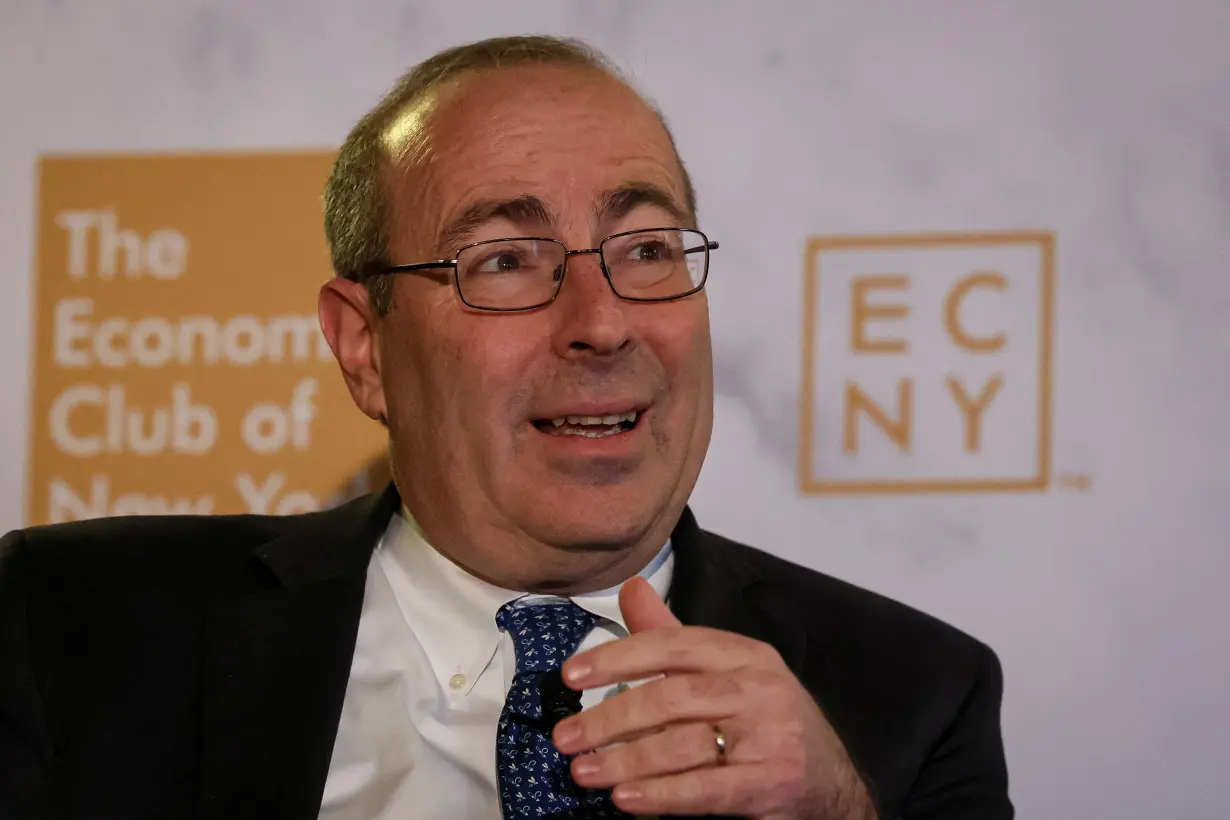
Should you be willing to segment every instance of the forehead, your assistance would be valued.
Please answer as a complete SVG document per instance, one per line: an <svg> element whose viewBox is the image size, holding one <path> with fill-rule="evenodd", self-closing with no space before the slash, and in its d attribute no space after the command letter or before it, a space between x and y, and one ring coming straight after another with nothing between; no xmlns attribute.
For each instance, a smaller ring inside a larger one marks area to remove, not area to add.
<svg viewBox="0 0 1230 820"><path fill-rule="evenodd" d="M407 121L419 128L419 149L410 166L401 169L393 196L416 215L437 223L478 198L532 194L566 211L574 211L602 192L632 182L652 184L672 193L681 207L685 204L682 175L671 142L659 117L629 86L594 69L553 66L519 66L465 75L439 91L427 105L405 113L388 131L408 133Z"/></svg>

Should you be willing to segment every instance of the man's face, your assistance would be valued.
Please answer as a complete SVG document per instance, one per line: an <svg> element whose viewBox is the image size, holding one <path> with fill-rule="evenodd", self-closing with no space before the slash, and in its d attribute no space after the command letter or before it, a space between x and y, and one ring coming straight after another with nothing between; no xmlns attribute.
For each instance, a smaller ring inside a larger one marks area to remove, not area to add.
<svg viewBox="0 0 1230 820"><path fill-rule="evenodd" d="M532 311L500 314L465 307L447 269L397 277L392 311L378 323L376 351L398 485L432 537L478 539L495 532L567 550L618 549L669 532L696 481L711 433L712 375L707 301L703 292L669 303L631 303L613 293L594 254L569 258L564 284L553 304ZM628 87L592 71L532 65L465 77L437 100L414 169L390 174L393 204L389 258L397 264L452 257L467 242L526 236L558 239L571 249L596 247L610 234L642 228L687 227L684 185L669 139L657 118ZM636 421L613 435L581 435L557 418L629 415Z"/></svg>

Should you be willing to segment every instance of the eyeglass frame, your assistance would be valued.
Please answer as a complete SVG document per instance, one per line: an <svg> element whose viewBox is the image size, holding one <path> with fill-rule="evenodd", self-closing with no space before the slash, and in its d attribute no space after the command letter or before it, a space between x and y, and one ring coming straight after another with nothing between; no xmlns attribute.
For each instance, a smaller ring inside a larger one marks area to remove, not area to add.
<svg viewBox="0 0 1230 820"><path fill-rule="evenodd" d="M567 275L569 258L580 255L597 254L600 269L610 288L617 297L626 301L643 303L668 302L688 297L702 290L708 279L710 252L719 248L719 243L709 239L704 232L694 228L661 227L631 230L610 235L603 239L596 248L582 249L570 249L561 241L553 238L528 236L484 240L467 244L457 249L452 259L442 259L423 262L387 266L364 275L362 282L379 275L414 272L442 268L452 268L454 285L459 297L466 306L476 310L496 312L521 312L539 309L552 304L560 293ZM530 306L506 308L475 305L467 300L460 285L458 262L460 255L468 249L484 245L521 241L541 241L554 243L564 248L563 271L550 299ZM666 297L629 297L619 293L612 280L601 250L608 241L640 233L651 233L655 231L669 231L698 233L703 241L702 245L689 251L684 251L685 255L700 249L704 250L704 274L700 283L686 292Z"/></svg>

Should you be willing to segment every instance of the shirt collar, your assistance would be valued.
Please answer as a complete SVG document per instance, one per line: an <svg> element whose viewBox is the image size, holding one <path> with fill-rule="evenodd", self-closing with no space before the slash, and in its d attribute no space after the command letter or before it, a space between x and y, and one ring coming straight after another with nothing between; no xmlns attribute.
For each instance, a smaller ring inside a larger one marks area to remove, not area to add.
<svg viewBox="0 0 1230 820"><path fill-rule="evenodd" d="M621 584L603 590L575 595L570 598L574 603L590 612L616 624L627 634L627 626L619 606L618 597ZM673 555L671 543L669 539L659 552L638 574L646 579L658 595L664 599L669 588L671 573L673 569Z"/></svg>
<svg viewBox="0 0 1230 820"><path fill-rule="evenodd" d="M416 609L423 615L434 614L456 626L448 631L455 634L458 626L468 634L481 634L489 625L494 628L494 614L503 604L520 597L522 593L498 587L471 574L435 549L426 541L417 523L404 505L398 515L394 515L384 541L388 555L405 576L417 599Z"/></svg>
<svg viewBox="0 0 1230 820"><path fill-rule="evenodd" d="M522 597L537 597L491 584L471 574L436 550L427 542L410 512L402 505L398 514L393 516L377 554L387 575L394 572L399 578L393 589L405 588L406 594L395 596L404 616L410 624L442 686L453 673L460 672L469 680L468 690L490 662L498 647L500 635L494 616L502 605ZM624 635L628 632L618 602L619 584L608 589L572 596L571 600L579 606L618 626ZM674 558L669 539L656 556L639 573L664 599L670 584Z"/></svg>
<svg viewBox="0 0 1230 820"><path fill-rule="evenodd" d="M499 634L493 616L502 604L520 597L520 593L500 588L472 575L430 546L405 506L392 518L376 555L393 589L397 605L426 656L433 675L442 690L448 691L450 678L458 674L463 675L465 694L470 691L498 649Z"/></svg>

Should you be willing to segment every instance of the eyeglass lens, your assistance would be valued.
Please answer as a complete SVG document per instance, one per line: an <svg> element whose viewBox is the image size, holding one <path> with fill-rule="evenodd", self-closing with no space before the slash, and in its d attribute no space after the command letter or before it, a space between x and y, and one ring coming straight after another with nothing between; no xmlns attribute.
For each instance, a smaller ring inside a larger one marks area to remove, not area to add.
<svg viewBox="0 0 1230 820"><path fill-rule="evenodd" d="M511 239L486 242L465 248L457 256L458 283L463 299L472 306L505 309L514 309L545 304L553 298L561 283L568 254L563 244L548 239ZM708 248L704 235L696 231L680 229L652 229L614 236L601 243L601 254L611 285L620 297L637 300L667 300L692 292L703 284L707 271Z"/></svg>

